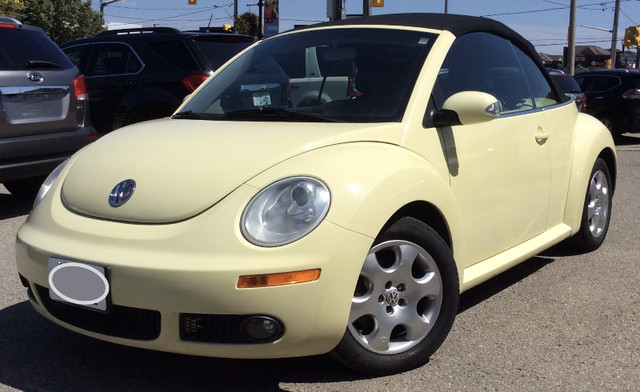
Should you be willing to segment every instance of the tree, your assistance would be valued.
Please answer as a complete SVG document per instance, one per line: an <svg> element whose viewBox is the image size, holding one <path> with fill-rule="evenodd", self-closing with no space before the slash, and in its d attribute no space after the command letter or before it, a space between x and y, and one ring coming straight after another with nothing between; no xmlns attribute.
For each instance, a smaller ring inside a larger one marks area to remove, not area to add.
<svg viewBox="0 0 640 392"><path fill-rule="evenodd" d="M249 12L245 12L237 18L235 22L236 32L239 34L243 34L250 35L256 37L258 36L258 17L255 13Z"/></svg>
<svg viewBox="0 0 640 392"><path fill-rule="evenodd" d="M97 11L93 11L91 0L84 2L81 0L23 0L24 6L18 17L23 23L41 27L53 41L59 44L76 39L95 35L104 30L102 15Z"/></svg>
<svg viewBox="0 0 640 392"><path fill-rule="evenodd" d="M24 7L23 0L0 0L0 16L3 16L17 18L21 15L20 14Z"/></svg>

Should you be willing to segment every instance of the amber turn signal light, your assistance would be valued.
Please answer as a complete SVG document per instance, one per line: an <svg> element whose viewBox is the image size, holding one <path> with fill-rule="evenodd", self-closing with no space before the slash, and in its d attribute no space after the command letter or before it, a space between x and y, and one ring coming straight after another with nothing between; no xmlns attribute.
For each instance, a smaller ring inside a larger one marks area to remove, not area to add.
<svg viewBox="0 0 640 392"><path fill-rule="evenodd" d="M319 279L321 269L312 269L306 270L271 274L249 275L240 276L236 287L241 289L248 288L255 288L288 285L314 281Z"/></svg>

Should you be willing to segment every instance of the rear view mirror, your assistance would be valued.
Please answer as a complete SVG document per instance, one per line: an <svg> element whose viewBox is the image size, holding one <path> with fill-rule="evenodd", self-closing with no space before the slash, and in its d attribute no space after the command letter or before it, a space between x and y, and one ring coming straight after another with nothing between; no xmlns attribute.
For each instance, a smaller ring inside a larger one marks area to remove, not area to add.
<svg viewBox="0 0 640 392"><path fill-rule="evenodd" d="M500 115L500 106L496 98L489 94L476 91L463 91L455 94L449 97L444 103L442 109L433 113L433 122L436 127L441 127L459 125L467 125L489 121L499 117Z"/></svg>

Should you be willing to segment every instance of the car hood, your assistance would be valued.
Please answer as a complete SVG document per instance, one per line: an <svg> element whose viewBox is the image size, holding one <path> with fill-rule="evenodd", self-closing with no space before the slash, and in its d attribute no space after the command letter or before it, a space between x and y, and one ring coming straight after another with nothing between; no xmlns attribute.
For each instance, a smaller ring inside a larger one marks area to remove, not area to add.
<svg viewBox="0 0 640 392"><path fill-rule="evenodd" d="M396 143L400 140L391 140L402 128L400 124L372 124L223 122L191 120L157 120L130 126L111 133L83 149L73 160L63 181L62 200L67 208L82 215L111 220L141 223L167 223L185 220L211 207L235 189L256 175L289 158L305 152L335 144L364 140ZM110 206L109 197L116 186L124 180L135 180L135 190L130 199L119 207Z"/></svg>

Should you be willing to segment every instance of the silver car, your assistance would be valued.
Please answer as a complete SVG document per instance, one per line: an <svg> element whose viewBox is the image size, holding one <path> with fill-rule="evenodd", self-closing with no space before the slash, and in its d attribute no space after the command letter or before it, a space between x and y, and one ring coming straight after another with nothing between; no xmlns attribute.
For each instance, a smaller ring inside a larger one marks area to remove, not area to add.
<svg viewBox="0 0 640 392"><path fill-rule="evenodd" d="M88 113L88 96L84 77L41 28L22 24L14 18L0 17L0 182L14 195L20 197L33 197L45 176L60 163L76 151L96 138L96 133L89 120Z"/></svg>

